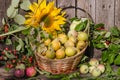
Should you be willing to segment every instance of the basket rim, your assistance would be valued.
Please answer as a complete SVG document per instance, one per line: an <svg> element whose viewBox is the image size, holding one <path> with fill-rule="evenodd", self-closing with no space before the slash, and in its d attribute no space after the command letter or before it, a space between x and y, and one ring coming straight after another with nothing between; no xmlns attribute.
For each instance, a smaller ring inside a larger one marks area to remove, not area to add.
<svg viewBox="0 0 120 80"><path fill-rule="evenodd" d="M86 42L86 44L85 48L80 51L80 53L78 53L73 56L61 59L50 59L45 57L41 55L38 55L37 51L36 54L36 55L44 59L46 59L50 61L60 61L69 60L74 58L78 56L84 52L88 46L88 42Z"/></svg>

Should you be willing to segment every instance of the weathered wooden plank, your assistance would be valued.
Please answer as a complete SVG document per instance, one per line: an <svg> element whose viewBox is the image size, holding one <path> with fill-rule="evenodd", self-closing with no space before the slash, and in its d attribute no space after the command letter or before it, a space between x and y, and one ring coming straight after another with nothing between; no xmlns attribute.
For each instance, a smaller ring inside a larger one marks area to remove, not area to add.
<svg viewBox="0 0 120 80"><path fill-rule="evenodd" d="M115 21L114 14L114 1L116 0L96 0L96 23L105 23L105 24L106 29L110 30L108 29L112 26L114 26L114 19Z"/></svg>
<svg viewBox="0 0 120 80"><path fill-rule="evenodd" d="M91 16L94 22L96 21L95 18L95 10L96 12L95 8L96 4L95 3L96 0L88 0L88 12Z"/></svg>
<svg viewBox="0 0 120 80"><path fill-rule="evenodd" d="M75 6L75 0L57 0L57 6L63 8L71 6ZM68 16L68 19L74 17L75 17L75 9L73 8L74 9L70 8L65 10Z"/></svg>
<svg viewBox="0 0 120 80"><path fill-rule="evenodd" d="M89 13L90 16L87 15L85 12L79 10L77 10L77 15L78 17L88 17L88 18L91 18L92 17L93 20L95 22L95 0L77 0L77 7L84 9L86 12ZM92 16L90 17L90 16Z"/></svg>
<svg viewBox="0 0 120 80"><path fill-rule="evenodd" d="M77 7L84 9L87 13L88 11L88 1L86 0L77 0ZM87 14L84 12L80 10L77 10L77 16L81 18L82 17L87 17Z"/></svg>
<svg viewBox="0 0 120 80"><path fill-rule="evenodd" d="M120 0L116 0L115 5L115 24L116 26L120 27Z"/></svg>
<svg viewBox="0 0 120 80"><path fill-rule="evenodd" d="M1 2L0 7L0 26L2 26L2 21L3 17L7 17L6 16L7 9L9 5L11 2L11 0L6 0L8 1L4 0L0 0L0 4Z"/></svg>

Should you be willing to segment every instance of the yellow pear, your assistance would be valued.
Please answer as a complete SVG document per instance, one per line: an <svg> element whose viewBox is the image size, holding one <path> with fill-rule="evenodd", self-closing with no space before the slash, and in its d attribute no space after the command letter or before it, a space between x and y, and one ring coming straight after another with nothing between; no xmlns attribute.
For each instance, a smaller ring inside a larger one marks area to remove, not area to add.
<svg viewBox="0 0 120 80"><path fill-rule="evenodd" d="M85 41L78 41L78 43L76 45L77 49L78 49L82 50L86 45Z"/></svg>
<svg viewBox="0 0 120 80"><path fill-rule="evenodd" d="M56 57L57 59L61 59L65 57L65 53L64 48L61 48L57 50L56 53Z"/></svg>
<svg viewBox="0 0 120 80"><path fill-rule="evenodd" d="M67 41L67 37L68 38L66 34L62 33L57 35L59 36L58 37L61 43L63 44Z"/></svg>
<svg viewBox="0 0 120 80"><path fill-rule="evenodd" d="M54 50L56 51L56 50L60 49L61 45L60 40L59 42L58 38L57 38L52 41L52 45L51 45Z"/></svg>

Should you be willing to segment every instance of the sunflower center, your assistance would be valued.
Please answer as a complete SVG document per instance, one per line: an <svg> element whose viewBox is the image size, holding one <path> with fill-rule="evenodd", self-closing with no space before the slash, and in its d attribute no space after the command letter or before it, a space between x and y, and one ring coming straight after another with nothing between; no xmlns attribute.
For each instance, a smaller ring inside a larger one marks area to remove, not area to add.
<svg viewBox="0 0 120 80"><path fill-rule="evenodd" d="M44 26L47 28L51 26L53 22L53 18L51 16L47 15L45 15L44 17L43 15L42 21L44 22Z"/></svg>

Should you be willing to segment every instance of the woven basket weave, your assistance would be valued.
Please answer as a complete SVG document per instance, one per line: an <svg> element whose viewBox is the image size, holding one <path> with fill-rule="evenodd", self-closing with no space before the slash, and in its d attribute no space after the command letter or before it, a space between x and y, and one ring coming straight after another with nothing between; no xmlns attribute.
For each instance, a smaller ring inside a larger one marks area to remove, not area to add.
<svg viewBox="0 0 120 80"><path fill-rule="evenodd" d="M41 55L41 53L39 53L35 52L36 60L38 64L38 67L42 70L43 70L47 71L53 74L66 74L72 72L76 70L77 66L80 62L86 49L88 45L88 42L85 43L87 44L84 49L79 52L81 53L78 53L75 55L71 57L69 57L62 59L49 59ZM69 6L71 7L67 7L62 10L69 9L73 9L73 8L83 11L86 15L87 13L87 18L89 16L90 19L92 19L90 15L88 14L90 13L88 13L83 9L77 7Z"/></svg>
<svg viewBox="0 0 120 80"><path fill-rule="evenodd" d="M71 57L69 57L62 59L49 59L43 56L39 53L35 53L36 59L37 62L40 69L43 70L47 71L53 74L64 74L72 72L75 70L76 70L76 68L80 61L87 47L87 44L86 47L79 53L78 53L75 55Z"/></svg>

